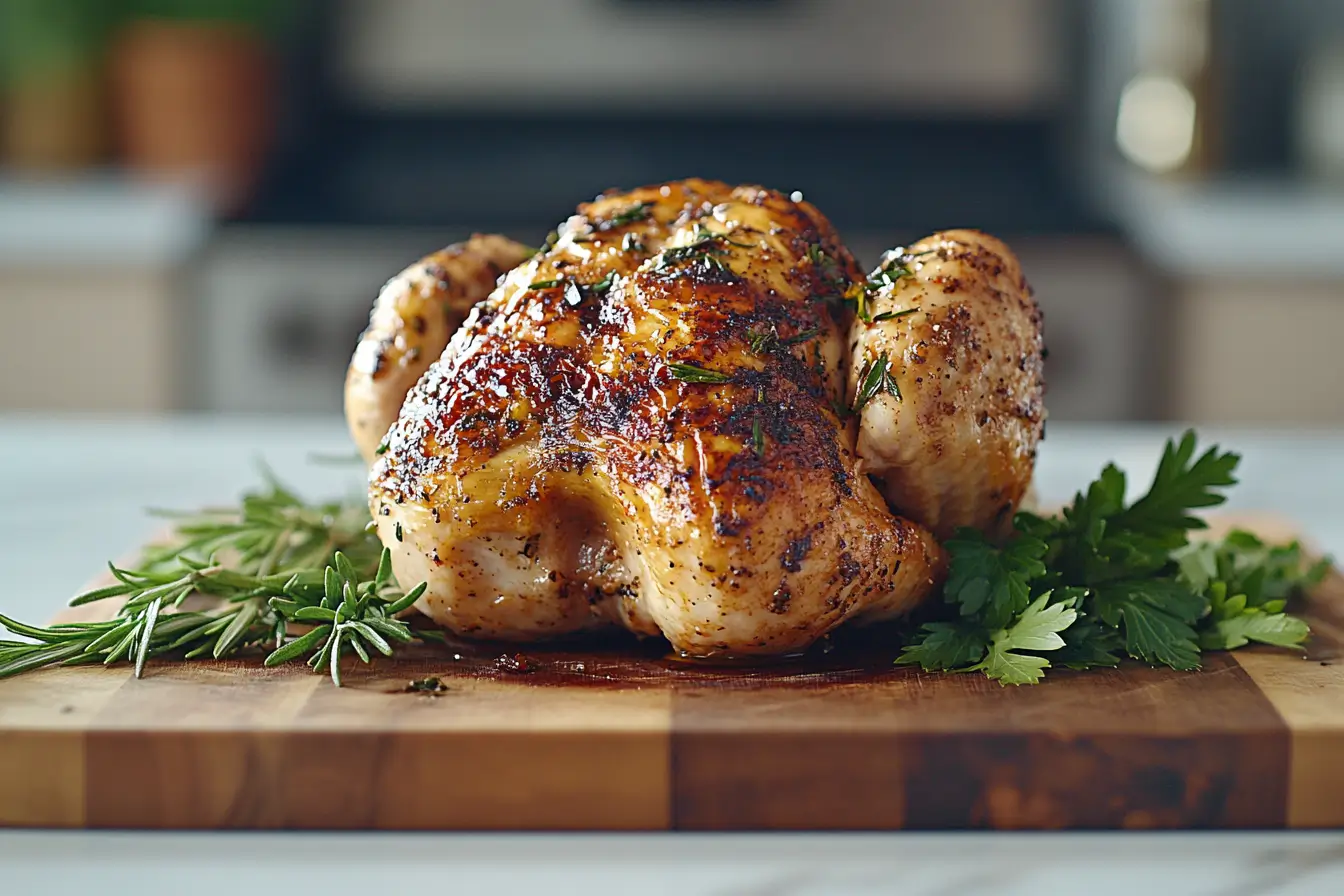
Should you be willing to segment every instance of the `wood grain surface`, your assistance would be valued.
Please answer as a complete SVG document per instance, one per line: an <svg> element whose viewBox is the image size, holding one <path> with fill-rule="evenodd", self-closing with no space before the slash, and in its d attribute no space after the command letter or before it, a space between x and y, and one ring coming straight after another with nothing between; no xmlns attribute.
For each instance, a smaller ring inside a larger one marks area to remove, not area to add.
<svg viewBox="0 0 1344 896"><path fill-rule="evenodd" d="M1344 580L1334 574L1306 603L1314 634L1307 655L1262 648L1207 655L1202 672L1181 673L1134 664L1083 673L1053 669L1041 686L1005 689L979 675L932 675L890 665L893 648L862 635L808 660L746 670L690 664L623 642L526 651L520 668L513 649L487 645L417 648L402 658L346 667L343 690L299 665L264 670L258 658L186 664L153 661L140 681L126 667L50 669L0 682L0 824L107 828L562 829L1212 828L1344 826L1344 608ZM411 679L438 676L448 689L436 697L406 690Z"/></svg>

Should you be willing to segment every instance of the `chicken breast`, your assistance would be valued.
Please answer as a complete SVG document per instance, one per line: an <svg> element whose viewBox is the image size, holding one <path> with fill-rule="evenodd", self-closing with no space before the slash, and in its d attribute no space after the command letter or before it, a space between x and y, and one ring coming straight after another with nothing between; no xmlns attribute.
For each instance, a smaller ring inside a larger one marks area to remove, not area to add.
<svg viewBox="0 0 1344 896"><path fill-rule="evenodd" d="M490 293L501 274L525 260L534 250L499 235L473 235L469 240L446 247L411 266L384 285L371 312L369 325L362 334L346 374L345 407L347 420L354 442L367 463L371 463L386 432L398 414L407 393L432 362L437 359L472 306Z"/></svg>
<svg viewBox="0 0 1344 896"><path fill-rule="evenodd" d="M887 253L864 285L851 286L849 295L859 309L850 328L849 389L860 409L857 450L867 472L878 478L891 510L929 527L942 540L964 526L1004 535L1031 481L1037 447L1044 430L1042 317L1015 255L996 238L973 230L950 230Z"/></svg>
<svg viewBox="0 0 1344 896"><path fill-rule="evenodd" d="M664 634L677 650L697 657L799 652L844 621L889 618L917 604L942 576L942 553L926 528L892 514L858 465L852 428L842 420L846 364L840 292L861 274L826 220L810 204L758 187L690 180L600 197L579 209L544 252L510 272L486 301L475 307L442 356L411 391L371 471L370 506L400 583L429 582L418 608L446 628L471 636L527 641L616 625L641 634Z"/></svg>

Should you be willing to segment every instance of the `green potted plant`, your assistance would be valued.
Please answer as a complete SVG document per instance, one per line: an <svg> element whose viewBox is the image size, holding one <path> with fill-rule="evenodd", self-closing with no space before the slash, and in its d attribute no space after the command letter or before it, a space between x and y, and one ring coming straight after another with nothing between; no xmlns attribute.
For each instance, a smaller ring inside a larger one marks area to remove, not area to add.
<svg viewBox="0 0 1344 896"><path fill-rule="evenodd" d="M55 169L86 165L99 160L105 148L105 135L102 81L103 48L110 18L108 5L97 0L0 0L0 128L0 154L6 163L21 168Z"/></svg>

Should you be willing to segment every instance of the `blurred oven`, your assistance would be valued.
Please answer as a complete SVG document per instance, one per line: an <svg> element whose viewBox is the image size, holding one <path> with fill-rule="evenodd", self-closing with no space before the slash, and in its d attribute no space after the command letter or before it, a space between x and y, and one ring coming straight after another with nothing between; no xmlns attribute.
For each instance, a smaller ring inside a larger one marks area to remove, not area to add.
<svg viewBox="0 0 1344 896"><path fill-rule="evenodd" d="M246 227L225 229L197 267L195 371L197 403L204 409L229 412L335 412L340 410L344 369L380 285L422 255L470 232L470 228L420 229L377 229ZM1100 237L1005 237L1019 254L1046 315L1048 404L1053 419L1096 420L1143 418L1160 410L1160 346L1151 344L1154 287L1135 256L1117 240ZM897 241L918 236L853 233L846 242L867 265ZM518 233L515 238L536 240L537 234Z"/></svg>

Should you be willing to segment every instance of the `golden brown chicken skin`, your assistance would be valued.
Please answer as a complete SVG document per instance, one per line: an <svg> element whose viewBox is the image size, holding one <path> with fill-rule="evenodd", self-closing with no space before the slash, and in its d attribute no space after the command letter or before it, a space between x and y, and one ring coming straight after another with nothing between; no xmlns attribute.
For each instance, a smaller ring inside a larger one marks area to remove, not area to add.
<svg viewBox="0 0 1344 896"><path fill-rule="evenodd" d="M846 403L844 323L835 299L861 272L816 208L763 188L690 180L599 197L579 209L544 252L510 272L487 300L475 308L438 361L412 390L371 473L371 508L401 583L430 583L418 607L439 623L463 635L528 641L617 624L643 634L664 634L680 652L697 656L784 653L801 650L845 620L886 618L903 612L929 593L941 574L941 552L926 529L893 515L857 464L852 431L836 410Z"/></svg>
<svg viewBox="0 0 1344 896"><path fill-rule="evenodd" d="M490 293L501 274L525 260L534 250L500 235L477 235L431 254L403 271L382 287L348 369L345 388L345 412L353 440L367 463L372 463L380 442L399 412L407 392L441 353L472 307Z"/></svg>
<svg viewBox="0 0 1344 896"><path fill-rule="evenodd" d="M1003 535L1031 482L1037 448L1045 429L1042 318L1016 256L998 239L974 230L950 230L888 253L868 278L865 314L854 319L851 332L850 383L854 393L880 375L874 370L886 365L894 388L877 390L862 407L857 448L868 472L878 477L892 510L928 526L941 539L963 526Z"/></svg>

